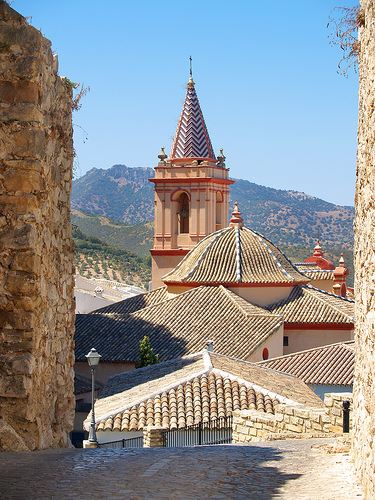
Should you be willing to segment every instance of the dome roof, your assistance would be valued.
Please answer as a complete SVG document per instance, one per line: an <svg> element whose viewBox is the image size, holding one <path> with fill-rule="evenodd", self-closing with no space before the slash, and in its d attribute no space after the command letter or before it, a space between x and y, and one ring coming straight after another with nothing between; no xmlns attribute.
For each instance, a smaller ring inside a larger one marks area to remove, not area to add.
<svg viewBox="0 0 375 500"><path fill-rule="evenodd" d="M183 259L176 268L163 277L163 281L167 284L177 283L212 284L231 284L235 286L239 284L276 284L292 285L306 283L310 281L308 277L301 273L277 247L263 236L254 231L242 226L242 223L232 223L230 227L216 231L200 241Z"/></svg>

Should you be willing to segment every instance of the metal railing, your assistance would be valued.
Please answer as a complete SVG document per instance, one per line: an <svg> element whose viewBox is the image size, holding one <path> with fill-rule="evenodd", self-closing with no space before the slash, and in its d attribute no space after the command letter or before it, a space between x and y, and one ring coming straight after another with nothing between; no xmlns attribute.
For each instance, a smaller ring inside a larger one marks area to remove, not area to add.
<svg viewBox="0 0 375 500"><path fill-rule="evenodd" d="M142 448L143 446L143 436L138 436L140 437L137 437L125 439L98 444L99 448Z"/></svg>
<svg viewBox="0 0 375 500"><path fill-rule="evenodd" d="M165 432L165 442L164 446L169 447L184 447L200 445L227 444L232 442L232 417L230 416L206 422L202 422L188 426L184 428L170 430Z"/></svg>

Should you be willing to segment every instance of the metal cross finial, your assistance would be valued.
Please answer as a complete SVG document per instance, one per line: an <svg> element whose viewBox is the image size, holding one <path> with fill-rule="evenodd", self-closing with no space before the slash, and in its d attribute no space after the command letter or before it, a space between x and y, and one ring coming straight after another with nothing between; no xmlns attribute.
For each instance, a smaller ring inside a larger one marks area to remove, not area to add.
<svg viewBox="0 0 375 500"><path fill-rule="evenodd" d="M190 55L189 59L190 67L189 75L190 73L190 77L191 79L193 75L192 72L192 58Z"/></svg>

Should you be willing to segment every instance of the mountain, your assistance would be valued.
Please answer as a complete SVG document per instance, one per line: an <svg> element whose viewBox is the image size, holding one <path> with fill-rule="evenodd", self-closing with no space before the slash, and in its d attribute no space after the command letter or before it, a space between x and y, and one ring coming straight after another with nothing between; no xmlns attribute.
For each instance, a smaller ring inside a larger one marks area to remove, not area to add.
<svg viewBox="0 0 375 500"><path fill-rule="evenodd" d="M248 226L264 235L279 246L300 247L311 250L318 237L325 248L344 249L351 250L353 245L353 225L354 207L339 206L300 192L288 190L280 190L263 186L241 179L235 179L235 183L231 188L231 204L237 199L245 222ZM148 246L148 239L151 232L150 226L139 226L136 230L124 229L125 226L147 223L153 221L153 185L147 180L154 175L153 169L145 167L128 167L124 165L115 165L108 169L92 169L83 176L73 182L72 201L72 208L80 211L80 217L85 214L99 215L107 218L107 222L90 219L79 224L95 225L104 241L108 236L108 225L113 224L110 218L119 226L118 233L125 235L132 231L134 237L138 231L142 232L143 250ZM137 247L133 247L133 251L138 251Z"/></svg>
<svg viewBox="0 0 375 500"><path fill-rule="evenodd" d="M106 170L93 168L83 176L73 181L72 196L72 208L78 209L90 214L102 215L115 221L132 225L153 220L153 187L147 179L154 176L153 169L145 167L128 167L124 165L116 165Z"/></svg>

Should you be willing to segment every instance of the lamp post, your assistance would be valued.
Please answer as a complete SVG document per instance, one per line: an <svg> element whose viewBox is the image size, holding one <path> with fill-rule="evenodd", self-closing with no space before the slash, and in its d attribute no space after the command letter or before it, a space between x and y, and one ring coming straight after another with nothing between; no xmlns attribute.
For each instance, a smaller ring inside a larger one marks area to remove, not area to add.
<svg viewBox="0 0 375 500"><path fill-rule="evenodd" d="M95 392L95 368L98 366L101 356L96 350L97 349L92 348L89 353L85 356L91 369L92 392L91 397L92 395L91 408L92 406L91 413L91 420L89 432L89 436L88 441L91 443L97 443L97 440L95 426L94 398Z"/></svg>

